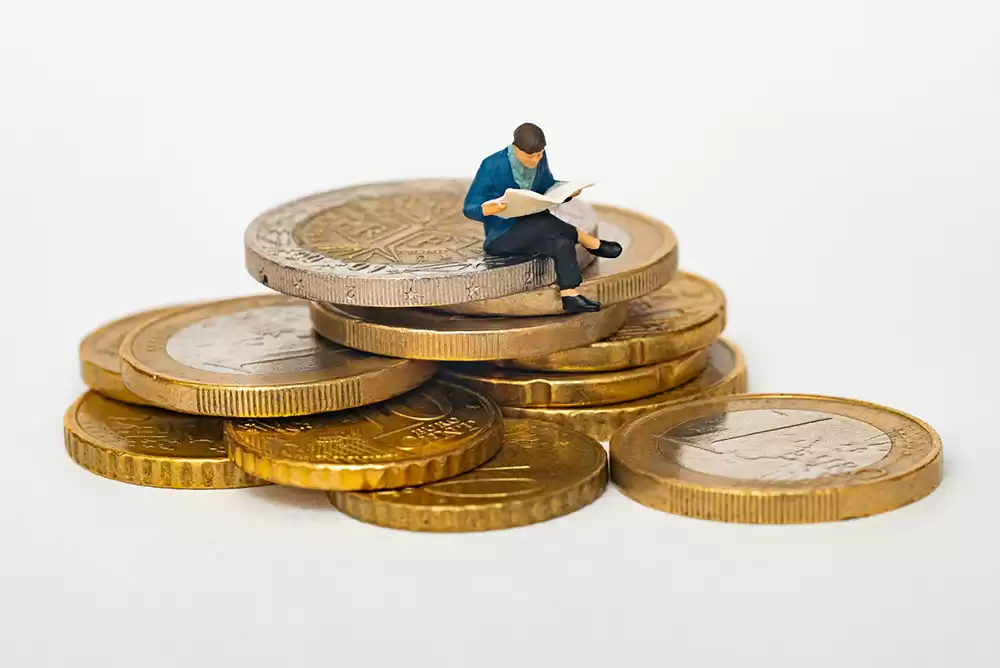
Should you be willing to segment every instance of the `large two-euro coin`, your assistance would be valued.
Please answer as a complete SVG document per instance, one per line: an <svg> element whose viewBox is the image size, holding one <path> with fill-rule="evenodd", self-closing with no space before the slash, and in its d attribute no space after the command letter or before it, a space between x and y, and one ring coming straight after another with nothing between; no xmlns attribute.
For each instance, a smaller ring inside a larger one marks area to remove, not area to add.
<svg viewBox="0 0 1000 668"><path fill-rule="evenodd" d="M284 485L323 490L377 490L424 484L455 476L482 464L496 453L502 442L502 418L493 402L470 390L439 381L432 381L409 393L379 404L337 413L278 420L241 419L227 423L225 433L231 460L250 475Z"/></svg>
<svg viewBox="0 0 1000 668"><path fill-rule="evenodd" d="M733 344L725 339L721 339L708 349L708 361L703 371L690 381L673 389L637 400L620 403L592 406L571 407L505 406L501 409L506 417L542 420L576 429L601 441L607 441L617 429L639 417L667 406L713 396L738 394L747 391L747 370L742 352Z"/></svg>
<svg viewBox="0 0 1000 668"><path fill-rule="evenodd" d="M201 304L172 312L132 329L121 345L122 374L127 388L150 404L180 412L227 417L283 417L341 410L382 401L412 389L434 374L436 364L420 361L385 358L331 344L312 332L307 302L282 295L263 295Z"/></svg>
<svg viewBox="0 0 1000 668"><path fill-rule="evenodd" d="M893 409L848 399L802 395L746 395L709 399L659 411L636 420L615 433L610 444L612 478L625 494L642 504L667 512L720 521L771 524L820 522L854 518L888 511L923 498L936 488L942 477L942 442L936 433L924 422Z"/></svg>
<svg viewBox="0 0 1000 668"><path fill-rule="evenodd" d="M64 423L65 446L72 459L89 471L108 478L143 486L183 489L218 489L244 487L267 484L244 473L229 460L222 434L222 419L180 414L152 407L126 404L107 398L96 392L87 392L74 402L65 414Z"/></svg>
<svg viewBox="0 0 1000 668"><path fill-rule="evenodd" d="M478 468L450 479L423 486L373 493L339 492L329 494L333 504L344 513L362 521L386 527L419 531L446 532L478 531L509 528L544 521L573 512L596 500L605 489L607 478L606 452L600 444L579 432L537 421L505 420L503 444L498 454Z"/></svg>
<svg viewBox="0 0 1000 668"><path fill-rule="evenodd" d="M599 233L602 238L618 241L623 247L622 255L613 259L599 259L584 271L582 284L578 288L581 294L606 306L626 302L655 291L673 278L677 271L678 255L677 240L672 230L663 222L629 210L603 205L594 205L599 221ZM562 310L559 289L554 286L520 292L508 296L454 304L441 308L450 312L474 315L502 315L523 316L557 314Z"/></svg>
<svg viewBox="0 0 1000 668"><path fill-rule="evenodd" d="M438 372L440 376L480 392L502 406L543 406L554 407L591 406L624 402L663 392L689 381L704 369L707 361L707 352L703 350L691 353L683 357L637 368L606 372L574 373L542 372L500 368L488 363L447 365Z"/></svg>
<svg viewBox="0 0 1000 668"><path fill-rule="evenodd" d="M628 315L622 328L606 339L583 347L534 357L500 361L499 365L519 368L558 372L583 372L608 371L650 365L677 358L707 347L719 337L725 327L725 298L721 290L712 282L689 273L682 272L662 288L630 302Z"/></svg>
<svg viewBox="0 0 1000 668"><path fill-rule="evenodd" d="M616 305L596 312L568 315L522 318L464 316L423 309L392 309L341 306L313 303L311 309L314 328L323 336L338 344L380 355L425 360L466 361L483 361L543 354L580 346L605 338L621 327L627 314L626 305Z"/></svg>
<svg viewBox="0 0 1000 668"><path fill-rule="evenodd" d="M538 256L498 257L483 254L483 223L464 217L463 204L469 181L434 179L367 184L335 190L299 199L262 214L251 223L245 234L246 267L253 277L268 287L290 295L339 304L388 307L441 305L497 297L548 285L556 280L552 259ZM557 216L592 234L597 234L597 214L586 203L575 200L558 207ZM581 249L577 256L585 264L594 258Z"/></svg>

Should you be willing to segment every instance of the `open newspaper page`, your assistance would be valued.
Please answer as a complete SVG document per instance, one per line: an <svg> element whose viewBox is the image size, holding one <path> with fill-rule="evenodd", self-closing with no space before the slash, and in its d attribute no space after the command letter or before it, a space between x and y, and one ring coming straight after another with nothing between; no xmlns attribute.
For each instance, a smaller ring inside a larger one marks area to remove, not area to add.
<svg viewBox="0 0 1000 668"><path fill-rule="evenodd" d="M592 186L594 183L566 182L558 182L543 194L524 189L507 189L502 197L490 201L489 203L505 202L509 205L505 210L495 215L504 219L520 217L543 211L557 206L578 190Z"/></svg>

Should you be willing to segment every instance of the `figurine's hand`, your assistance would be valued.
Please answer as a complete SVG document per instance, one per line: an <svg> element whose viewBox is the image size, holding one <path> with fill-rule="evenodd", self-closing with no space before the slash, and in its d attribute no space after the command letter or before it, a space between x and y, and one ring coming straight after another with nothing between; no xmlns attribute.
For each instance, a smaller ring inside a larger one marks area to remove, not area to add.
<svg viewBox="0 0 1000 668"><path fill-rule="evenodd" d="M577 197L582 193L584 189L582 188L576 191L571 195L570 195L569 199L572 199Z"/></svg>
<svg viewBox="0 0 1000 668"><path fill-rule="evenodd" d="M497 202L491 203L487 202L482 205L482 211L484 216L488 216L495 215L505 210L508 206L508 204L503 202L495 203Z"/></svg>

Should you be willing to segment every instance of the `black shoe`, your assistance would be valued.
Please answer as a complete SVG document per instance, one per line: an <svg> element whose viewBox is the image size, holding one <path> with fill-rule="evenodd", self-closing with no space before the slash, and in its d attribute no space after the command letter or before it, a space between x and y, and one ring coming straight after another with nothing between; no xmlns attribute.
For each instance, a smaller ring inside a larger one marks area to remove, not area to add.
<svg viewBox="0 0 1000 668"><path fill-rule="evenodd" d="M621 255L622 251L622 247L619 243L614 241L600 240L600 244L598 248L594 249L587 249L589 253L595 256L605 258L615 258Z"/></svg>
<svg viewBox="0 0 1000 668"><path fill-rule="evenodd" d="M581 295L576 295L572 296L564 296L561 298L564 312L571 313L595 312L600 310L600 303L589 299Z"/></svg>

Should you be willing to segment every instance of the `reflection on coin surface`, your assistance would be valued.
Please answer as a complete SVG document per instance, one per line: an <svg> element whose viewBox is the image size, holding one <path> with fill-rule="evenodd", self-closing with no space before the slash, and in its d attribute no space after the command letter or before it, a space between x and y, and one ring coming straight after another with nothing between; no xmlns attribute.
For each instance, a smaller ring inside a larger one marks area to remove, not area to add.
<svg viewBox="0 0 1000 668"><path fill-rule="evenodd" d="M247 475L228 460L222 436L222 419L184 415L152 407L131 405L109 399L95 392L86 392L68 410L64 419L65 445L70 456L84 468L105 477L144 486L184 489L215 489L244 487L267 484Z"/></svg>
<svg viewBox="0 0 1000 668"><path fill-rule="evenodd" d="M310 310L316 332L336 343L382 355L413 359L455 361L481 361L540 354L576 347L607 337L621 326L626 316L626 305L615 305L597 312L532 318L477 317L463 316L422 309L390 309L339 306L313 303Z"/></svg>
<svg viewBox="0 0 1000 668"><path fill-rule="evenodd" d="M571 408L545 407L525 407L505 406L501 408L505 417L542 420L571 427L602 441L608 440L619 427L641 416L667 406L712 396L730 395L745 392L747 388L747 375L745 362L741 351L733 343L721 338L707 350L708 361L703 371L687 383L668 391L632 401L612 404Z"/></svg>
<svg viewBox="0 0 1000 668"><path fill-rule="evenodd" d="M697 351L681 358L642 367L617 371L589 373L551 373L500 368L489 364L451 364L441 369L440 376L478 391L502 406L549 406L553 407L588 406L625 402L666 391L690 380L703 370L707 362L707 351Z"/></svg>
<svg viewBox="0 0 1000 668"><path fill-rule="evenodd" d="M693 402L651 413L622 428L611 439L612 477L625 494L645 505L669 512L701 518L745 523L800 523L839 520L885 512L925 497L941 480L942 451L939 436L925 423L892 409L852 400L804 395L744 395Z"/></svg>
<svg viewBox="0 0 1000 668"><path fill-rule="evenodd" d="M433 374L436 365L427 362L384 358L332 344L312 332L307 302L280 295L266 295L213 302L180 309L133 329L121 346L123 379L128 389L155 405L186 413L232 417L280 417L347 409L384 400L415 387Z"/></svg>
<svg viewBox="0 0 1000 668"><path fill-rule="evenodd" d="M676 358L707 347L719 337L725 325L725 299L721 290L711 282L695 275L682 272L662 288L628 303L629 312L623 327L608 338L583 347L539 356L498 362L503 366L546 371L567 372L608 371L649 365Z"/></svg>
<svg viewBox="0 0 1000 668"><path fill-rule="evenodd" d="M599 259L583 272L583 282L578 288L581 294L606 306L626 302L650 293L667 283L676 273L678 257L676 237L670 228L660 221L625 209L603 205L594 205L600 221L598 230L601 238L617 241L623 245L623 253L615 259ZM450 312L474 315L501 315L524 316L559 314L562 309L558 287L551 286L501 297L452 304L441 308Z"/></svg>
<svg viewBox="0 0 1000 668"><path fill-rule="evenodd" d="M546 285L555 281L554 266L550 258L485 256L483 249L484 232L482 223L465 217L462 208L469 181L436 179L365 184L309 196L275 208L254 219L245 233L246 267L253 277L268 287L293 296L334 303L364 306L429 306L496 297ZM576 200L558 207L557 216L591 233L597 232L597 215L587 204Z"/></svg>
<svg viewBox="0 0 1000 668"><path fill-rule="evenodd" d="M242 469L251 475L285 485L322 490L363 490L386 489L426 483L457 475L486 461L499 449L502 437L502 422L497 409L491 401L467 389L439 381L432 381L406 394L382 403L342 412L278 420L241 419L226 424L225 434L231 459Z"/></svg>
<svg viewBox="0 0 1000 668"><path fill-rule="evenodd" d="M420 531L450 532L500 529L540 522L570 513L596 500L606 487L607 473L605 448L591 438L572 430L536 421L505 420L503 446L493 458L478 468L453 478L427 485L374 493L342 492L330 494L331 501L341 511L362 521L387 527Z"/></svg>

